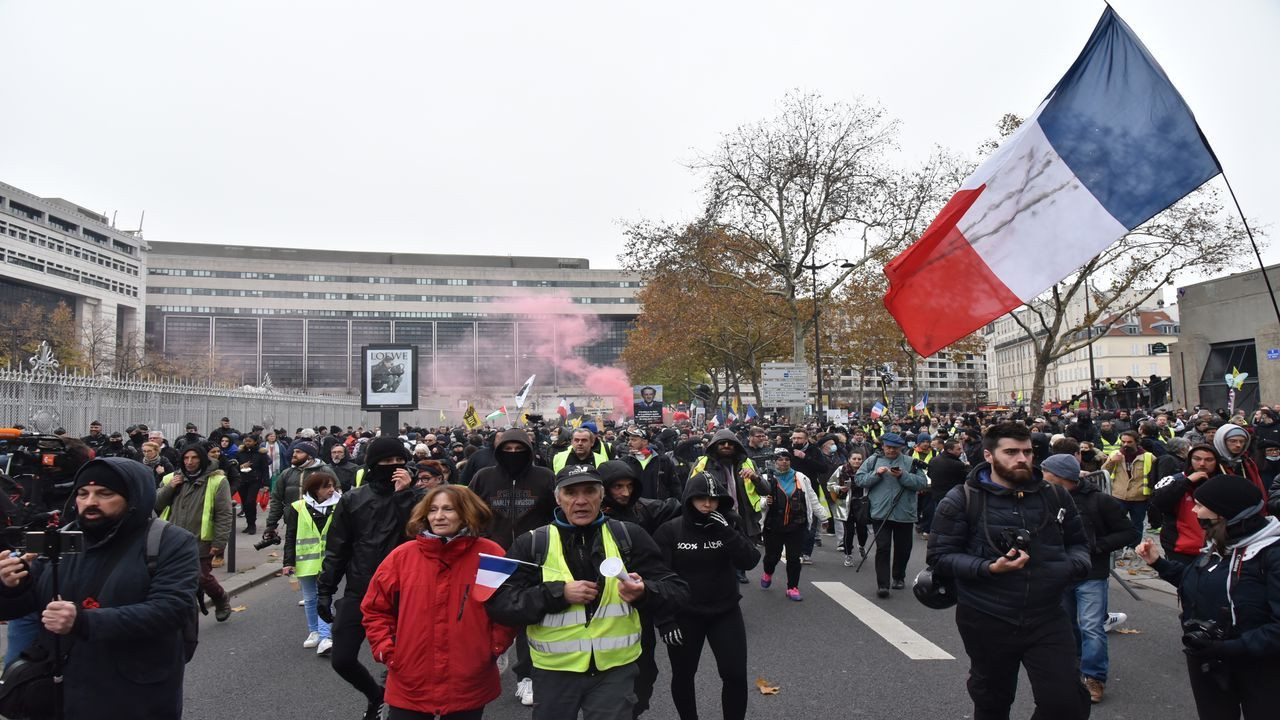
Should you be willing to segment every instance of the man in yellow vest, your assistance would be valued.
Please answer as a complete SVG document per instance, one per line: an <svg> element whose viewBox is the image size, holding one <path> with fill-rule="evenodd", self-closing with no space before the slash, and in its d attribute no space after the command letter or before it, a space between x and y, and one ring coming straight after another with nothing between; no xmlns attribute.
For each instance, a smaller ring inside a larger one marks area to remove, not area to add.
<svg viewBox="0 0 1280 720"><path fill-rule="evenodd" d="M185 445L181 457L181 467L163 478L156 495L155 510L161 518L192 533L197 538L200 570L199 588L215 602L215 618L221 623L231 616L229 597L212 574L213 557L223 555L231 534L233 517L229 483L221 470L212 466L208 457L208 447L203 443Z"/></svg>
<svg viewBox="0 0 1280 720"><path fill-rule="evenodd" d="M1125 429L1119 436L1120 445L1103 464L1103 469L1111 473L1113 495L1124 503L1132 523L1141 538L1144 529L1148 503L1152 490L1155 458L1152 453L1144 451L1139 445L1138 433ZM1125 552L1127 556L1136 545L1134 541Z"/></svg>
<svg viewBox="0 0 1280 720"><path fill-rule="evenodd" d="M557 474L566 467L581 466L597 467L610 459L608 452L602 443L597 443L595 434L592 430L585 427L579 427L573 431L569 448L556 454L553 458L552 471Z"/></svg>
<svg viewBox="0 0 1280 720"><path fill-rule="evenodd" d="M498 623L527 629L537 701L533 704L533 720L561 720L581 716L586 720L632 720L638 659L641 653L641 621L637 608L661 614L683 607L689 600L689 586L664 564L660 551L648 533L635 524L608 519L601 511L605 491L599 474L593 466L569 466L557 474L554 522L519 536L506 556L523 563L485 605L490 617ZM600 569L606 560L624 569L605 578Z"/></svg>

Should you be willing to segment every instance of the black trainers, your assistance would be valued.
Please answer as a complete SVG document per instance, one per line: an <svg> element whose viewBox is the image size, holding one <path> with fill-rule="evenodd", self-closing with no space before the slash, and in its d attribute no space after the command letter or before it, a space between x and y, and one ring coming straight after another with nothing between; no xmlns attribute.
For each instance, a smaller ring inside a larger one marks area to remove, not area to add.
<svg viewBox="0 0 1280 720"><path fill-rule="evenodd" d="M899 579L892 582L892 588L896 590L905 589L905 584L904 580Z"/></svg>
<svg viewBox="0 0 1280 720"><path fill-rule="evenodd" d="M877 591L877 597L882 598L889 598L890 594L889 588L885 587L879 587Z"/></svg>
<svg viewBox="0 0 1280 720"><path fill-rule="evenodd" d="M384 701L380 700L378 701L370 701L368 704L362 720L381 720L383 716L382 712L384 705Z"/></svg>

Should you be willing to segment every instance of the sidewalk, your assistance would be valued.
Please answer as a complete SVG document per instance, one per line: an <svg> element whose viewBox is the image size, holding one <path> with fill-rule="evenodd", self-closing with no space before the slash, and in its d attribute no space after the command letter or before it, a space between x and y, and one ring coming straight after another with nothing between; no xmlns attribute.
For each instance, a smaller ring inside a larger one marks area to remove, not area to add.
<svg viewBox="0 0 1280 720"><path fill-rule="evenodd" d="M253 545L261 540L261 532L265 526L266 511L260 510L258 516L258 532L252 535L246 535L242 531L245 527L245 520L241 517L235 517L233 532L235 548L235 573L228 573L229 563L213 571L214 576L228 593L233 596L244 592L278 575L282 566L283 550L283 543L269 546L261 550L254 550ZM279 529L282 542L285 529L282 525Z"/></svg>

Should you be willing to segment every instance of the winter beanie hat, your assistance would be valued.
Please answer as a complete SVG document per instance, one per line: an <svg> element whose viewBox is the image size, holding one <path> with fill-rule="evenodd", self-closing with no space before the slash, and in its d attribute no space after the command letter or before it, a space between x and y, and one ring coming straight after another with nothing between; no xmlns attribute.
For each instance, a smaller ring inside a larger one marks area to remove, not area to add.
<svg viewBox="0 0 1280 720"><path fill-rule="evenodd" d="M303 440L297 440L290 447L290 453L297 451L300 451L304 453L309 457L314 459L319 451L313 443Z"/></svg>
<svg viewBox="0 0 1280 720"><path fill-rule="evenodd" d="M365 466L370 467L376 466L383 459L394 457L401 457L407 462L412 458L404 444L398 438L387 436L379 436L369 442L365 452Z"/></svg>
<svg viewBox="0 0 1280 720"><path fill-rule="evenodd" d="M1259 513L1262 508L1263 499L1260 491L1246 478L1234 475L1217 475L1205 481L1194 493L1194 499L1202 505L1226 519L1229 524L1233 523Z"/></svg>
<svg viewBox="0 0 1280 720"><path fill-rule="evenodd" d="M1078 483L1081 469L1078 462L1073 455L1065 454L1056 454L1045 459L1041 466L1042 470L1062 479Z"/></svg>

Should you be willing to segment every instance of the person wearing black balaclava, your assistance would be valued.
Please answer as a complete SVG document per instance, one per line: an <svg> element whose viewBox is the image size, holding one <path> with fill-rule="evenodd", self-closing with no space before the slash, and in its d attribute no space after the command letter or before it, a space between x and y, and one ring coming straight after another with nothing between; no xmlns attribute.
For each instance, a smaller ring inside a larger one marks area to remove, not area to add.
<svg viewBox="0 0 1280 720"><path fill-rule="evenodd" d="M322 568L317 580L317 615L332 626L331 664L335 672L362 693L367 701L365 720L377 719L383 703L383 689L359 660L359 652L366 638L360 604L377 567L394 548L408 539L404 531L418 497L412 488L413 480L405 467L411 455L396 437L382 436L371 440L365 453L365 472L362 485L345 494L334 510L327 538ZM333 608L333 596L344 577L346 582L344 595Z"/></svg>
<svg viewBox="0 0 1280 720"><path fill-rule="evenodd" d="M1183 641L1192 691L1200 718L1238 718L1257 720L1275 717L1274 679L1280 676L1280 618L1275 609L1280 602L1275 587L1280 568L1280 520L1262 515L1263 495L1249 479L1233 475L1218 475L1203 482L1194 492L1195 512L1208 541L1196 562L1188 564L1161 558L1155 542L1149 538L1138 547L1138 552L1164 580L1176 586L1182 609Z"/></svg>
<svg viewBox="0 0 1280 720"><path fill-rule="evenodd" d="M533 447L526 432L518 427L504 432L497 438L493 464L476 473L470 487L492 510L492 519L484 535L508 550L518 536L552 522L554 510L557 506L554 493L555 478L550 469L534 463ZM517 680L517 693L523 704L532 705L532 667L525 630L521 627L514 643L516 660L511 669Z"/></svg>

